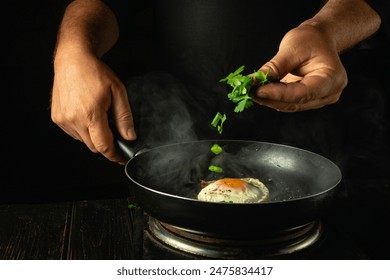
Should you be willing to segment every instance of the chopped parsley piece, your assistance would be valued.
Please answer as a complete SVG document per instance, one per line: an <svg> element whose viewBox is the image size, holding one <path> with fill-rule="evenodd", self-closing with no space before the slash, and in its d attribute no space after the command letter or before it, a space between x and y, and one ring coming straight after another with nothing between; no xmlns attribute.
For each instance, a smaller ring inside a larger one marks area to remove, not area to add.
<svg viewBox="0 0 390 280"><path fill-rule="evenodd" d="M241 74L246 66L243 65L226 77L220 80L220 82L225 82L232 87L231 91L228 95L229 100L236 104L237 104L234 110L235 113L241 112L253 105L252 99L252 95L251 91L253 84L253 78L249 76ZM271 81L268 78L269 71L265 74L259 70L255 72L254 71L253 76L258 83L262 85Z"/></svg>
<svg viewBox="0 0 390 280"><path fill-rule="evenodd" d="M232 89L230 93L227 94L229 100L236 104L236 105L233 111L237 113L242 112L253 105L252 96L253 92L252 87L255 85L263 85L270 82L279 81L279 79L273 78L268 76L270 71L264 73L259 70L254 72L252 76L244 75L242 73L246 67L243 65L237 69L224 78L220 79L219 82L223 82L231 86ZM217 127L219 134L222 134L223 124L226 120L226 115L218 112L214 118L211 124L212 126Z"/></svg>

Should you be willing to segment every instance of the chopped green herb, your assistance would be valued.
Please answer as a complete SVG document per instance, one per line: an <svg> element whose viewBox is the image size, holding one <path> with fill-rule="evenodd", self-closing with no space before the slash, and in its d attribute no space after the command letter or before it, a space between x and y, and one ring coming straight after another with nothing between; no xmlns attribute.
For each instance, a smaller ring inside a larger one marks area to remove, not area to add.
<svg viewBox="0 0 390 280"><path fill-rule="evenodd" d="M245 75L241 74L245 67L243 64L242 66L232 73L231 73L226 77L220 80L220 82L225 82L232 87L231 91L228 95L229 100L236 104L237 104L234 110L235 113L241 112L253 105L252 98L252 94L251 90L253 85L252 77ZM253 77L255 78L258 83L262 85L271 81L268 78L269 70L265 75L262 71L258 70L253 73Z"/></svg>
<svg viewBox="0 0 390 280"><path fill-rule="evenodd" d="M254 72L252 76L242 75L243 70L244 72L245 66L243 65L237 69L224 78L220 79L219 82L224 82L232 87L231 92L227 95L230 101L237 104L233 111L237 113L241 112L250 107L254 104L252 100L252 96L253 92L252 88L254 84L252 80L256 80L256 84L263 85L270 82L279 81L279 79L268 77L269 71L266 74L259 70ZM212 126L217 127L219 133L222 134L223 124L226 120L226 115L218 112L211 123Z"/></svg>
<svg viewBox="0 0 390 280"><path fill-rule="evenodd" d="M208 169L210 169L208 170L214 172L218 173L222 173L223 171L224 170L220 167L214 165L210 165Z"/></svg>
<svg viewBox="0 0 390 280"><path fill-rule="evenodd" d="M218 144L214 144L211 148L210 150L215 154L217 155L221 153L223 150Z"/></svg>
<svg viewBox="0 0 390 280"><path fill-rule="evenodd" d="M128 204L128 209L131 209L136 207L136 205L134 204Z"/></svg>
<svg viewBox="0 0 390 280"><path fill-rule="evenodd" d="M223 124L226 120L226 114L223 114L219 112L218 111L210 125L214 126L212 127L217 127L218 132L221 134L222 134L223 128Z"/></svg>
<svg viewBox="0 0 390 280"><path fill-rule="evenodd" d="M262 71L259 70L259 71L254 72L253 77L254 75L254 77L257 81L258 82L262 85L265 85L263 84L271 82L271 78L269 78L267 77L270 71L269 69L265 75Z"/></svg>

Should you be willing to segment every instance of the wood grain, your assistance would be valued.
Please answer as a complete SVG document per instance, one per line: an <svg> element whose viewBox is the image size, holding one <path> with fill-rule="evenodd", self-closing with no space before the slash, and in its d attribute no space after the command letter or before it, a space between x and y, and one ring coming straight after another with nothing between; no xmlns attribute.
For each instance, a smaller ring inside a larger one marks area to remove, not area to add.
<svg viewBox="0 0 390 280"><path fill-rule="evenodd" d="M127 207L128 203L126 199L113 199L109 200L103 200L81 201L73 203L69 239L67 259L86 259L99 260L133 259L131 239L131 224L130 215Z"/></svg>
<svg viewBox="0 0 390 280"><path fill-rule="evenodd" d="M6 260L35 259L62 259L66 258L66 246L68 238L68 230L70 223L70 216L71 204L67 202L62 203L50 204L32 204L0 205L0 220L1 224L0 231L0 259Z"/></svg>

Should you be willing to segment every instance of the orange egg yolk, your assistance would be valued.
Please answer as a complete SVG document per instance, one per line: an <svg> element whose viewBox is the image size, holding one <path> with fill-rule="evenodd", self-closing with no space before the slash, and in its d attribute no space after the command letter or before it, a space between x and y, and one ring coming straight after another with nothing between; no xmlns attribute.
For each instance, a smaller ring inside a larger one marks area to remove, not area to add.
<svg viewBox="0 0 390 280"><path fill-rule="evenodd" d="M219 187L217 188L229 188L241 190L243 191L246 187L246 182L240 179L232 178L225 178L223 179L217 180L217 181L213 183L215 184Z"/></svg>

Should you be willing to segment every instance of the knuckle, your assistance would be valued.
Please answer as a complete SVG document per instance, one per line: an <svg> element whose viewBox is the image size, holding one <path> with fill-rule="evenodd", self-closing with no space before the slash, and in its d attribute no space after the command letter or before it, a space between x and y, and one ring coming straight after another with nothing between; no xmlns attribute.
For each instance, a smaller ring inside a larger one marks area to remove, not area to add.
<svg viewBox="0 0 390 280"><path fill-rule="evenodd" d="M51 117L51 119L55 124L60 125L65 125L67 122L67 118L63 115L57 114L53 114L52 112Z"/></svg>
<svg viewBox="0 0 390 280"><path fill-rule="evenodd" d="M266 63L265 64L263 68L267 68L270 69L271 75L276 77L280 77L280 73L279 68L281 67L278 67L277 62L275 60L271 60Z"/></svg>
<svg viewBox="0 0 390 280"><path fill-rule="evenodd" d="M298 104L305 104L316 99L316 95L315 93L311 91L308 91L298 100Z"/></svg>
<svg viewBox="0 0 390 280"><path fill-rule="evenodd" d="M295 104L293 104L288 107L288 112L296 112L300 111L299 106Z"/></svg>
<svg viewBox="0 0 390 280"><path fill-rule="evenodd" d="M333 95L328 99L328 103L330 104L334 104L334 103L338 102L341 96L341 91L340 93Z"/></svg>
<svg viewBox="0 0 390 280"><path fill-rule="evenodd" d="M105 155L106 154L110 151L110 149L109 145L108 145L104 143L97 143L99 144L95 144L94 146L97 152L98 152Z"/></svg>
<svg viewBox="0 0 390 280"><path fill-rule="evenodd" d="M127 112L123 112L116 117L118 121L125 122L131 121L132 119L132 115Z"/></svg>
<svg viewBox="0 0 390 280"><path fill-rule="evenodd" d="M60 118L56 115L52 113L51 116L51 120L56 124L60 124L61 122L61 118Z"/></svg>
<svg viewBox="0 0 390 280"><path fill-rule="evenodd" d="M299 111L299 107L298 104L287 104L281 108L279 108L279 111L286 112L297 112Z"/></svg>

